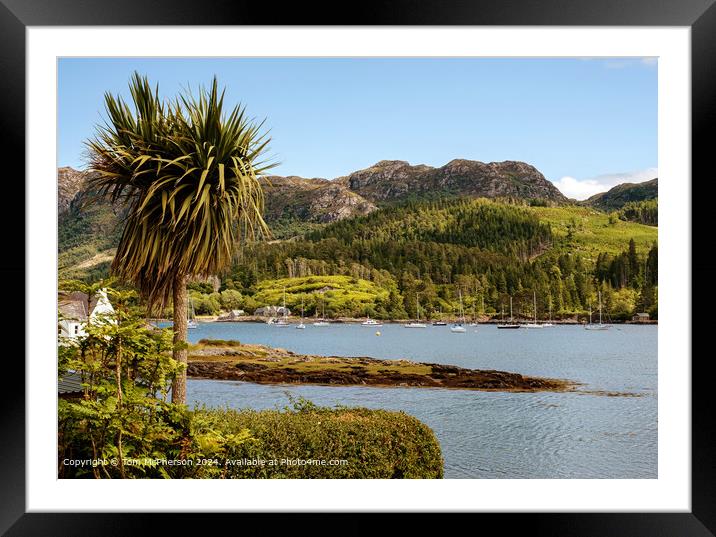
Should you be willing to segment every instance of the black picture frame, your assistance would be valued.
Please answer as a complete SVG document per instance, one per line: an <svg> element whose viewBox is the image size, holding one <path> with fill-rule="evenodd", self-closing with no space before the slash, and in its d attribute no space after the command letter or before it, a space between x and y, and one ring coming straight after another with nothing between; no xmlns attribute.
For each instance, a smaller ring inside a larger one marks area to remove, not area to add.
<svg viewBox="0 0 716 537"><path fill-rule="evenodd" d="M236 25L280 25L319 24L342 25L673 26L691 27L692 43L692 177L700 177L699 196L691 196L694 219L708 215L706 183L712 174L710 134L716 124L716 0L573 0L445 1L387 0L351 5L319 2L278 5L237 0L154 0L150 2L138 0L0 0L0 121L2 136L3 194L24 201L25 153L25 31L27 26ZM508 528L510 534L556 535L703 536L716 534L716 465L713 461L716 432L714 399L710 397L709 352L694 354L692 369L692 505L691 513L591 513L477 514L479 527ZM7 354L0 394L0 439L0 532L9 535L67 535L186 534L190 522L206 523L202 517L212 517L211 528L235 515L203 514L174 515L25 513L25 367L16 355ZM365 515L350 522L333 520L334 515L300 515L288 522L295 530L305 525L314 533L365 533L384 523ZM6 240L18 242L3 259L2 272L6 283L25 280L24 235L16 232ZM238 514L236 520L244 530L252 526L257 515ZM710 263L692 268L692 279L711 275ZM16 285L9 298L15 311L25 301ZM404 534L411 525L424 526L424 515L412 515L402 528ZM284 514L271 516L272 530L286 523ZM6 222L5 230L17 229L17 216ZM687 354L669 359L691 360ZM712 245L714 239L705 237L703 244Z"/></svg>

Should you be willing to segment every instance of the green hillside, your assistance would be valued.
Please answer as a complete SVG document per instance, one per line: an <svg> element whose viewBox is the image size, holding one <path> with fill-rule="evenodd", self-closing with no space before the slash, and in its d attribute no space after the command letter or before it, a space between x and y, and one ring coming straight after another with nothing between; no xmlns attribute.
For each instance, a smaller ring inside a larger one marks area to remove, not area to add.
<svg viewBox="0 0 716 537"><path fill-rule="evenodd" d="M638 183L624 183L611 188L609 191L597 194L584 201L582 204L606 211L615 211L620 209L630 202L640 202L658 198L658 177L649 181Z"/></svg>
<svg viewBox="0 0 716 537"><path fill-rule="evenodd" d="M622 220L600 211L588 207L572 206L563 207L531 207L526 210L536 215L542 222L550 224L558 248L565 249L582 254L588 259L593 261L599 253L605 252L615 255L624 250L632 238L635 242L639 252L646 252L658 238L658 228Z"/></svg>
<svg viewBox="0 0 716 537"><path fill-rule="evenodd" d="M382 208L364 216L348 218L330 224L292 227L287 221L281 235L293 238L245 245L227 274L221 275L220 294L203 284L194 286L192 293L199 313L217 314L223 309L243 309L250 312L263 305L281 305L285 286L287 305L296 313L302 297L307 317L325 308L326 316L366 316L389 318L417 317L418 305L426 318L456 315L460 291L468 314L495 314L513 297L516 314L532 315L532 292L537 294L538 316L544 316L550 308L556 317L582 312L595 302L597 287L601 288L606 304L617 316L628 317L633 310L656 312L657 253L658 228L624 220L586 206L547 207L497 200L459 198L435 201L407 202ZM61 230L60 277L95 279L105 274L118 236L106 207L100 207Z"/></svg>
<svg viewBox="0 0 716 537"><path fill-rule="evenodd" d="M285 290L286 306L296 315L300 314L302 301L306 317L316 314L322 316L325 307L326 316L330 317L355 314L361 312L375 316L385 317L389 314L400 315L401 305L391 304L391 292L398 293L395 285L383 287L374 282L348 276L311 276L307 277L266 280L257 284L253 298L256 303L270 305L282 305Z"/></svg>

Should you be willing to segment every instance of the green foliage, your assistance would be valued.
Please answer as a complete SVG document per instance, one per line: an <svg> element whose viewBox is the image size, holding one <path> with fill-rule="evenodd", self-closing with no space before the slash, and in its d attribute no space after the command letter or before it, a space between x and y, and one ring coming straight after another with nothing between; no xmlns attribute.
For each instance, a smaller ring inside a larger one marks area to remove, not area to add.
<svg viewBox="0 0 716 537"><path fill-rule="evenodd" d="M206 294L194 291L189 291L189 297L193 304L195 313L199 315L214 315L220 312L221 308L221 295L218 293L214 293Z"/></svg>
<svg viewBox="0 0 716 537"><path fill-rule="evenodd" d="M577 206L565 206L561 207L533 207L525 209L539 217L540 221L550 224L553 235L555 249L580 254L587 259L595 259L600 252L606 252L612 255L622 251L631 238L635 241L638 250L643 251L647 249L657 240L658 230L654 227L621 220L616 221L608 214L589 207Z"/></svg>
<svg viewBox="0 0 716 537"><path fill-rule="evenodd" d="M175 405L166 401L171 382L183 367L171 358L172 332L147 327L143 318L133 313L130 304L136 297L133 293L110 290L110 297L116 310L114 315L107 315L86 327L87 336L73 340L62 340L58 347L59 359L58 372L60 376L71 372L81 376L85 396L75 399L60 399L58 409L58 439L59 477L129 478L144 477L164 478L188 475L195 477L213 477L221 473L216 467L172 467L157 463L158 459L189 461L204 457L222 458L227 452L249 438L248 431L236 429L230 432L221 430L221 423L210 415L194 415L182 405ZM107 463L79 466L69 462L78 460L108 461Z"/></svg>
<svg viewBox="0 0 716 537"><path fill-rule="evenodd" d="M237 340L208 339L200 339L196 344L203 346L228 347L236 347L241 346L241 342Z"/></svg>
<svg viewBox="0 0 716 537"><path fill-rule="evenodd" d="M647 200L635 202L627 202L618 213L620 218L623 220L630 221L652 226L658 226L658 199L653 199L651 200Z"/></svg>
<svg viewBox="0 0 716 537"><path fill-rule="evenodd" d="M411 202L377 211L363 217L340 221L308 235L308 239L314 242L334 238L342 245L369 248L373 245L426 243L440 243L456 245L526 258L542 251L552 240L549 226L541 224L537 218L520 208L497 203L483 199L456 199L425 203Z"/></svg>
<svg viewBox="0 0 716 537"><path fill-rule="evenodd" d="M606 192L598 194L586 200L583 204L605 211L618 211L631 202L638 202L656 199L658 196L658 178L640 183L626 183L618 185Z"/></svg>
<svg viewBox="0 0 716 537"><path fill-rule="evenodd" d="M611 319L616 320L629 320L635 311L638 295L637 291L633 289L625 287L626 288L619 289L610 294L607 302L607 306Z"/></svg>
<svg viewBox="0 0 716 537"><path fill-rule="evenodd" d="M264 411L242 410L211 411L210 415L217 417L226 433L231 434L235 431L250 430L252 439L228 450L228 458L236 460L265 460L265 465L233 465L229 467L226 476L232 478L348 478L352 479L427 478L443 478L443 462L438 441L430 428L405 413L361 408L320 408L309 401L297 400L290 409ZM291 460L326 461L326 465L316 464L288 464L280 461ZM330 460L347 462L328 465Z"/></svg>
<svg viewBox="0 0 716 537"><path fill-rule="evenodd" d="M359 278L342 276L314 276L265 280L258 284L254 300L263 305L282 305L285 288L286 304L294 315L299 315L302 302L305 315L322 315L325 308L326 317L345 316L358 317L368 315L379 318L387 318L400 313L399 309L395 312L394 304L390 304L390 293L398 291L395 282L390 277L380 280L380 284Z"/></svg>

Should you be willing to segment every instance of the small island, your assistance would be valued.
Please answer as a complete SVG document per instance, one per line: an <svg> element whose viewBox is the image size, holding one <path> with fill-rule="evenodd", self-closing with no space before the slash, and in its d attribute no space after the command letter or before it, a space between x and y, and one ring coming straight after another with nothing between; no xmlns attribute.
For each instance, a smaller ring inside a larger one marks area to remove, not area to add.
<svg viewBox="0 0 716 537"><path fill-rule="evenodd" d="M450 365L417 362L406 360L384 360L366 357L348 357L304 355L283 349L254 344L245 344L232 340L202 340L190 346L187 373L188 377L222 380L235 380L263 384L295 384L376 386L380 387L395 386L464 389L487 391L530 392L546 391L553 392L573 391L579 384L569 380L527 376L504 371L468 369Z"/></svg>

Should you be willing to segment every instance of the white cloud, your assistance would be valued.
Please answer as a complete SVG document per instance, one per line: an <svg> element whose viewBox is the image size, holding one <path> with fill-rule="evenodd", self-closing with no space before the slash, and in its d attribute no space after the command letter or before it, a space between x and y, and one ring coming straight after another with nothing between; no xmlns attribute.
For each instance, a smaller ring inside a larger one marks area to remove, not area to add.
<svg viewBox="0 0 716 537"><path fill-rule="evenodd" d="M626 183L639 183L653 179L658 176L658 168L647 168L647 169L623 173L606 174L590 178L580 180L570 176L566 176L556 181L551 181L565 196L579 200L583 200L595 194L606 191L619 184Z"/></svg>

